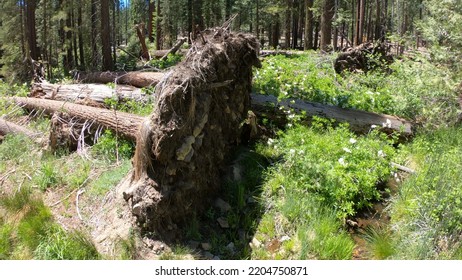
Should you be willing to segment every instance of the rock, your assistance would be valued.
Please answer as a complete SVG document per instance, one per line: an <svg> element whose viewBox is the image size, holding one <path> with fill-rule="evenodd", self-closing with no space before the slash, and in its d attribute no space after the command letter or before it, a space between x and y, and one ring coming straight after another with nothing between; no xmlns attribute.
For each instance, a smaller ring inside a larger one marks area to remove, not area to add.
<svg viewBox="0 0 462 280"><path fill-rule="evenodd" d="M217 219L217 221L219 224L221 228L228 228L230 227L228 222L226 218L222 217L221 217Z"/></svg>
<svg viewBox="0 0 462 280"><path fill-rule="evenodd" d="M230 242L226 247L233 255L235 252L235 246L233 242Z"/></svg>
<svg viewBox="0 0 462 280"><path fill-rule="evenodd" d="M253 248L259 248L262 244L258 239L254 237L249 245Z"/></svg>
<svg viewBox="0 0 462 280"><path fill-rule="evenodd" d="M214 203L214 206L218 208L223 212L227 212L231 210L231 208L230 204L226 202L220 198L217 198Z"/></svg>
<svg viewBox="0 0 462 280"><path fill-rule="evenodd" d="M212 249L212 247L210 243L201 243L201 246L203 250L208 251Z"/></svg>
<svg viewBox="0 0 462 280"><path fill-rule="evenodd" d="M204 256L205 258L210 260L214 258L214 255L208 251L207 250L204 254Z"/></svg>

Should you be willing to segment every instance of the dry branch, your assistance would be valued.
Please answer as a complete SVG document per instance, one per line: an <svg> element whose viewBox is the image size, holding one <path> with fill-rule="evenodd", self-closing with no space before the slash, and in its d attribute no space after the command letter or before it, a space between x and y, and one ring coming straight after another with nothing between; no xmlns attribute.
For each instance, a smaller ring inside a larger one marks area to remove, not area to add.
<svg viewBox="0 0 462 280"><path fill-rule="evenodd" d="M14 102L18 105L31 110L42 110L46 113L52 115L55 113L59 112L68 114L71 118L75 118L83 120L88 120L95 124L114 130L118 134L133 140L135 139L139 128L139 124L143 121L143 118L139 116L127 113L92 107L65 102L33 98L15 97L6 98Z"/></svg>
<svg viewBox="0 0 462 280"><path fill-rule="evenodd" d="M186 41L188 39L184 38L180 38L175 45L160 59L165 60L167 59L169 54L175 54Z"/></svg>
<svg viewBox="0 0 462 280"><path fill-rule="evenodd" d="M157 85L164 76L164 73L158 72L150 72L135 71L131 72L98 72L88 73L78 72L74 75L74 79L79 82L86 83L110 83L130 85L137 87L146 87L153 86Z"/></svg>

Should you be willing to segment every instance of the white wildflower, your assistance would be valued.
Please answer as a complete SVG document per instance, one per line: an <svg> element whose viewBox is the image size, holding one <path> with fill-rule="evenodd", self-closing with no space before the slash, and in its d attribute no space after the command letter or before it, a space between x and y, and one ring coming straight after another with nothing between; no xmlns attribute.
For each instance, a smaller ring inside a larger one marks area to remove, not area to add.
<svg viewBox="0 0 462 280"><path fill-rule="evenodd" d="M289 153L292 155L295 154L296 150L295 152L295 149L290 149Z"/></svg>
<svg viewBox="0 0 462 280"><path fill-rule="evenodd" d="M352 144L354 144L358 141L356 139L352 138L350 138L349 142Z"/></svg>
<svg viewBox="0 0 462 280"><path fill-rule="evenodd" d="M371 125L372 130L373 129L377 128L377 125L373 124L374 125Z"/></svg>
<svg viewBox="0 0 462 280"><path fill-rule="evenodd" d="M351 150L347 148L344 147L343 150L344 151L348 153L351 153Z"/></svg>
<svg viewBox="0 0 462 280"><path fill-rule="evenodd" d="M269 138L267 142L267 144L271 146L275 141L274 139L270 138Z"/></svg>
<svg viewBox="0 0 462 280"><path fill-rule="evenodd" d="M391 121L388 119L387 118L385 123L382 123L382 127L392 128L391 127Z"/></svg>
<svg viewBox="0 0 462 280"><path fill-rule="evenodd" d="M384 157L387 155L381 150L379 150L377 154L379 157Z"/></svg>
<svg viewBox="0 0 462 280"><path fill-rule="evenodd" d="M338 161L342 166L346 166L346 163L344 158L342 157L341 158L340 157Z"/></svg>

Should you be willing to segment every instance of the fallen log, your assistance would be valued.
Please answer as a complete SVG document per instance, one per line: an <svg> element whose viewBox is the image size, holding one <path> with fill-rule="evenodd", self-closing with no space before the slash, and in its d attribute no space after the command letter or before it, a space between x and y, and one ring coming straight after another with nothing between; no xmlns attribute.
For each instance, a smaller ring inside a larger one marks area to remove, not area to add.
<svg viewBox="0 0 462 280"><path fill-rule="evenodd" d="M260 115L263 111L267 111L268 105L273 108L278 108L281 106L294 109L299 113L305 112L308 117L315 116L320 116L335 120L349 123L351 130L360 133L367 133L374 125L384 130L398 132L404 137L408 137L413 134L412 127L412 123L406 120L393 116L351 109L343 109L335 106L306 101L289 99L280 101L274 96L251 94L251 109ZM82 89L86 94L87 105L99 107L104 104L104 97L109 98L115 90L106 85L84 84L58 85L54 85L46 83L41 83L34 87L30 96L41 96L46 99L75 102L85 95L72 91ZM130 99L145 103L150 102L151 96L142 93L140 89L132 87L121 87L122 93L116 97L123 99ZM280 110L273 110L273 114L280 114Z"/></svg>
<svg viewBox="0 0 462 280"><path fill-rule="evenodd" d="M107 107L105 102L107 99L114 100L118 103L121 103L130 100L145 104L151 101L150 95L148 95L140 89L132 86L122 85L117 85L113 88L103 84L53 84L46 82L42 82L33 84L29 97L39 98L62 101L66 101L96 107Z"/></svg>
<svg viewBox="0 0 462 280"><path fill-rule="evenodd" d="M260 110L258 109L270 105L277 109L281 106L293 109L298 113L305 112L308 117L315 116L320 116L330 119L334 119L339 122L344 122L348 123L351 130L360 133L366 133L376 127L388 132L398 132L401 136L406 137L412 136L413 132L412 123L406 120L394 116L363 111L350 109L345 109L330 105L326 105L318 103L299 100L287 99L278 101L277 97L273 96L252 94L252 109Z"/></svg>
<svg viewBox="0 0 462 280"><path fill-rule="evenodd" d="M71 118L79 119L83 122L88 121L92 124L98 125L113 130L119 135L127 137L128 139L135 140L140 125L144 118L137 115L105 109L87 106L66 102L34 98L16 97L8 97L6 99L11 101L22 107L32 110L42 110L47 114L52 115L58 112L65 113Z"/></svg>
<svg viewBox="0 0 462 280"><path fill-rule="evenodd" d="M167 50L156 50L151 52L151 58L161 59L167 55L171 50L171 49ZM179 49L174 53L177 53L184 56L189 52L189 49Z"/></svg>
<svg viewBox="0 0 462 280"><path fill-rule="evenodd" d="M134 71L132 72L94 72L90 73L78 72L75 73L74 78L77 82L86 83L100 83L104 84L109 83L131 85L139 88L153 86L157 85L164 76L164 73L158 72L150 72Z"/></svg>
<svg viewBox="0 0 462 280"><path fill-rule="evenodd" d="M35 132L24 127L11 122L7 121L2 118L0 118L0 134L1 136L5 136L8 134L21 134L25 135L30 138L35 140L42 135L38 132Z"/></svg>

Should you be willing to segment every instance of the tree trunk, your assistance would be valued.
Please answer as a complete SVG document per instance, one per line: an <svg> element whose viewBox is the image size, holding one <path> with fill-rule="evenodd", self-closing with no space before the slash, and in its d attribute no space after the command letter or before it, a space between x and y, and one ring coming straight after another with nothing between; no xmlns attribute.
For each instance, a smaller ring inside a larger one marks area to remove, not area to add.
<svg viewBox="0 0 462 280"><path fill-rule="evenodd" d="M314 49L313 48L313 12L311 9L313 6L313 0L305 0L305 20L304 41L304 50Z"/></svg>
<svg viewBox="0 0 462 280"><path fill-rule="evenodd" d="M365 4L366 0L359 0L360 5L359 8L359 24L358 45L362 43L363 42L364 32L365 13Z"/></svg>
<svg viewBox="0 0 462 280"><path fill-rule="evenodd" d="M103 65L102 70L113 70L113 63L111 51L111 46L110 33L111 35L109 20L109 0L100 0L101 6L101 33L102 47Z"/></svg>
<svg viewBox="0 0 462 280"><path fill-rule="evenodd" d="M144 33L144 24L142 23L135 25L135 29L140 43L141 49L141 58L146 60L150 60L150 56L149 51L146 44Z"/></svg>
<svg viewBox="0 0 462 280"><path fill-rule="evenodd" d="M142 117L132 114L105 109L92 107L66 102L42 99L35 98L15 97L5 98L14 102L20 106L32 110L42 110L47 114L52 115L57 112L65 113L72 118L76 118L82 120L88 120L95 124L114 130L118 134L126 137L129 139L135 140L139 128L139 124L143 121Z"/></svg>
<svg viewBox="0 0 462 280"><path fill-rule="evenodd" d="M156 50L161 50L163 45L162 36L162 32L161 19L162 15L161 10L161 0L157 0L156 19Z"/></svg>
<svg viewBox="0 0 462 280"><path fill-rule="evenodd" d="M292 41L291 46L294 50L295 49L298 47L298 23L299 17L298 8L298 0L297 2L296 0L292 2L292 26Z"/></svg>
<svg viewBox="0 0 462 280"><path fill-rule="evenodd" d="M285 35L284 33L285 39L285 43L284 45L286 49L289 49L291 40L290 39L291 31L290 33L291 25L291 18L292 4L292 0L286 0L286 5L285 24Z"/></svg>
<svg viewBox="0 0 462 280"><path fill-rule="evenodd" d="M171 49L167 51L165 55L163 55L161 59L163 60L167 60L169 54L170 54L174 55L187 40L186 38L182 38L177 41L177 42Z"/></svg>
<svg viewBox="0 0 462 280"><path fill-rule="evenodd" d="M354 131L360 133L367 133L372 129L372 125L386 132L399 132L402 137L409 137L413 135L413 126L411 122L394 116L357 110L340 108L335 106L325 105L319 103L288 99L278 101L278 98L274 96L264 95L252 95L252 109L257 111L264 106L271 105L270 108L280 108L281 106L285 108L291 108L300 113L303 112L307 117L316 116L322 116L329 119L334 119L338 122L345 122L349 123L349 128Z"/></svg>
<svg viewBox="0 0 462 280"><path fill-rule="evenodd" d="M90 10L91 16L90 14L91 20L91 62L93 67L91 68L97 68L95 67L98 63L98 54L97 39L98 35L97 28L97 0L91 0L91 12Z"/></svg>
<svg viewBox="0 0 462 280"><path fill-rule="evenodd" d="M138 87L145 87L154 86L158 84L165 74L158 72L94 72L92 73L77 73L74 79L80 82L89 83L110 83L123 84L130 85Z"/></svg>
<svg viewBox="0 0 462 280"><path fill-rule="evenodd" d="M36 2L35 0L27 0L25 1L26 7L26 36L28 44L30 57L34 60L38 60L40 57L40 51L37 45L37 40L35 20Z"/></svg>
<svg viewBox="0 0 462 280"><path fill-rule="evenodd" d="M36 139L42 135L38 132L35 132L28 129L24 127L11 122L7 121L2 118L0 118L0 136L4 136L10 134L22 134L32 139Z"/></svg>
<svg viewBox="0 0 462 280"><path fill-rule="evenodd" d="M130 100L139 103L147 104L151 100L151 96L146 94L139 88L126 85L117 85L115 89L103 84L52 84L45 82L33 84L29 97L39 98L52 100L72 102L77 104L103 108L108 107L105 103L106 99L114 100L119 103L120 103Z"/></svg>
<svg viewBox="0 0 462 280"><path fill-rule="evenodd" d="M151 43L155 42L154 41L153 30L154 24L154 20L155 4L156 3L152 0L149 1L148 12L148 38Z"/></svg>
<svg viewBox="0 0 462 280"><path fill-rule="evenodd" d="M84 48L83 35L82 12L82 7L83 6L79 5L78 10L78 33L79 47L80 65L80 69L85 69L85 63Z"/></svg>
<svg viewBox="0 0 462 280"><path fill-rule="evenodd" d="M331 43L332 35L332 20L333 20L335 4L335 0L325 0L324 2L322 15L321 16L321 32L320 47L322 51L328 51L328 47Z"/></svg>

